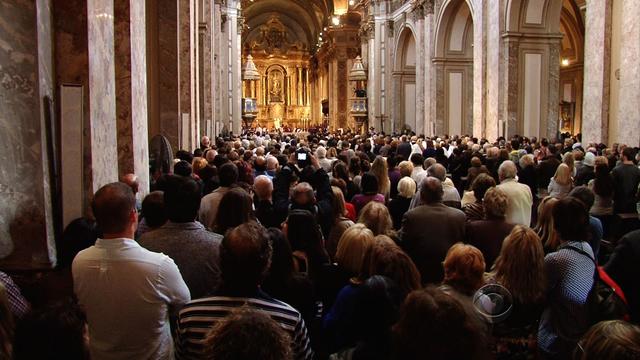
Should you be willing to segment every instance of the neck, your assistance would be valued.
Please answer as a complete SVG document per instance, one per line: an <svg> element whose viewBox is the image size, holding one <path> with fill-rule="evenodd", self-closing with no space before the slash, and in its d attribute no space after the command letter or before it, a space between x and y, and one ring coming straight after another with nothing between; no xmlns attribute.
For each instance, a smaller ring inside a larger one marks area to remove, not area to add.
<svg viewBox="0 0 640 360"><path fill-rule="evenodd" d="M134 239L135 235L134 232L130 231L124 231L124 232L109 234L105 233L101 238L106 240L113 239L125 238L130 239Z"/></svg>

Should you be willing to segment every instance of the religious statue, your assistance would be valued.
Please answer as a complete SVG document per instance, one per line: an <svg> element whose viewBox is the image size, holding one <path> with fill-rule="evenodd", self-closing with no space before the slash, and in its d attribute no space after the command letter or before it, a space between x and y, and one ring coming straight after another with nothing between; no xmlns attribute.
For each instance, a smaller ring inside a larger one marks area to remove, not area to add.
<svg viewBox="0 0 640 360"><path fill-rule="evenodd" d="M269 93L275 97L279 97L281 94L281 85L280 81L277 77L273 79L271 92Z"/></svg>

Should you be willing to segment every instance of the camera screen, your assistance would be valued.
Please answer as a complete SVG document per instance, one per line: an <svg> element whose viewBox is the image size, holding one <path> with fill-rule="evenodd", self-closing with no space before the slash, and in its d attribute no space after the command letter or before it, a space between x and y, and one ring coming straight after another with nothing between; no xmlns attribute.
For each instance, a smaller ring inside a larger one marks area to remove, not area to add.
<svg viewBox="0 0 640 360"><path fill-rule="evenodd" d="M305 153L298 153L297 156L297 160L302 161L308 160L307 159L307 154Z"/></svg>

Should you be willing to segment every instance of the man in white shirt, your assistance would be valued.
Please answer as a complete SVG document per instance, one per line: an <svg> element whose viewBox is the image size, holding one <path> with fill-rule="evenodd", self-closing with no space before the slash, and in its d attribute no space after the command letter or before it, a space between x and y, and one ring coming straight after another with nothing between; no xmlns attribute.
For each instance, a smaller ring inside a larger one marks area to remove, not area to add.
<svg viewBox="0 0 640 360"><path fill-rule="evenodd" d="M517 169L513 161L507 160L500 165L498 172L500 183L497 187L506 193L509 199L506 217L506 222L516 224L520 224L526 226L530 226L531 220L531 215L533 199L529 186L518 182L516 178Z"/></svg>
<svg viewBox="0 0 640 360"><path fill-rule="evenodd" d="M232 187L237 182L239 174L237 166L233 163L229 162L221 166L219 170L220 187L202 198L198 214L199 220L206 228L212 231L215 229L215 222L220 202L222 198Z"/></svg>
<svg viewBox="0 0 640 360"><path fill-rule="evenodd" d="M169 314L177 312L181 306L190 300L190 293L174 261L166 255L148 251L133 240L138 221L133 191L124 183L113 183L104 186L96 192L92 206L97 223L103 233L103 237L97 240L94 246L82 251L75 257L72 267L74 290L80 304L86 311L89 329L91 358L95 360L108 359L173 359L173 345L169 322Z"/></svg>

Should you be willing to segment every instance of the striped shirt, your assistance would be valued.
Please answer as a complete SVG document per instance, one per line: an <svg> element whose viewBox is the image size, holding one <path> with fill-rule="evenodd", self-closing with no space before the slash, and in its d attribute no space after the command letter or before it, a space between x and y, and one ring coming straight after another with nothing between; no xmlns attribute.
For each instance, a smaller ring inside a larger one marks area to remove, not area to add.
<svg viewBox="0 0 640 360"><path fill-rule="evenodd" d="M312 359L313 355L305 324L299 312L286 303L276 300L259 291L256 297L234 297L216 296L198 299L190 302L180 311L177 326L176 359L204 359L204 341L207 334L216 323L223 319L235 309L245 306L258 310L268 315L282 327L290 336L292 340L291 346L296 359Z"/></svg>

